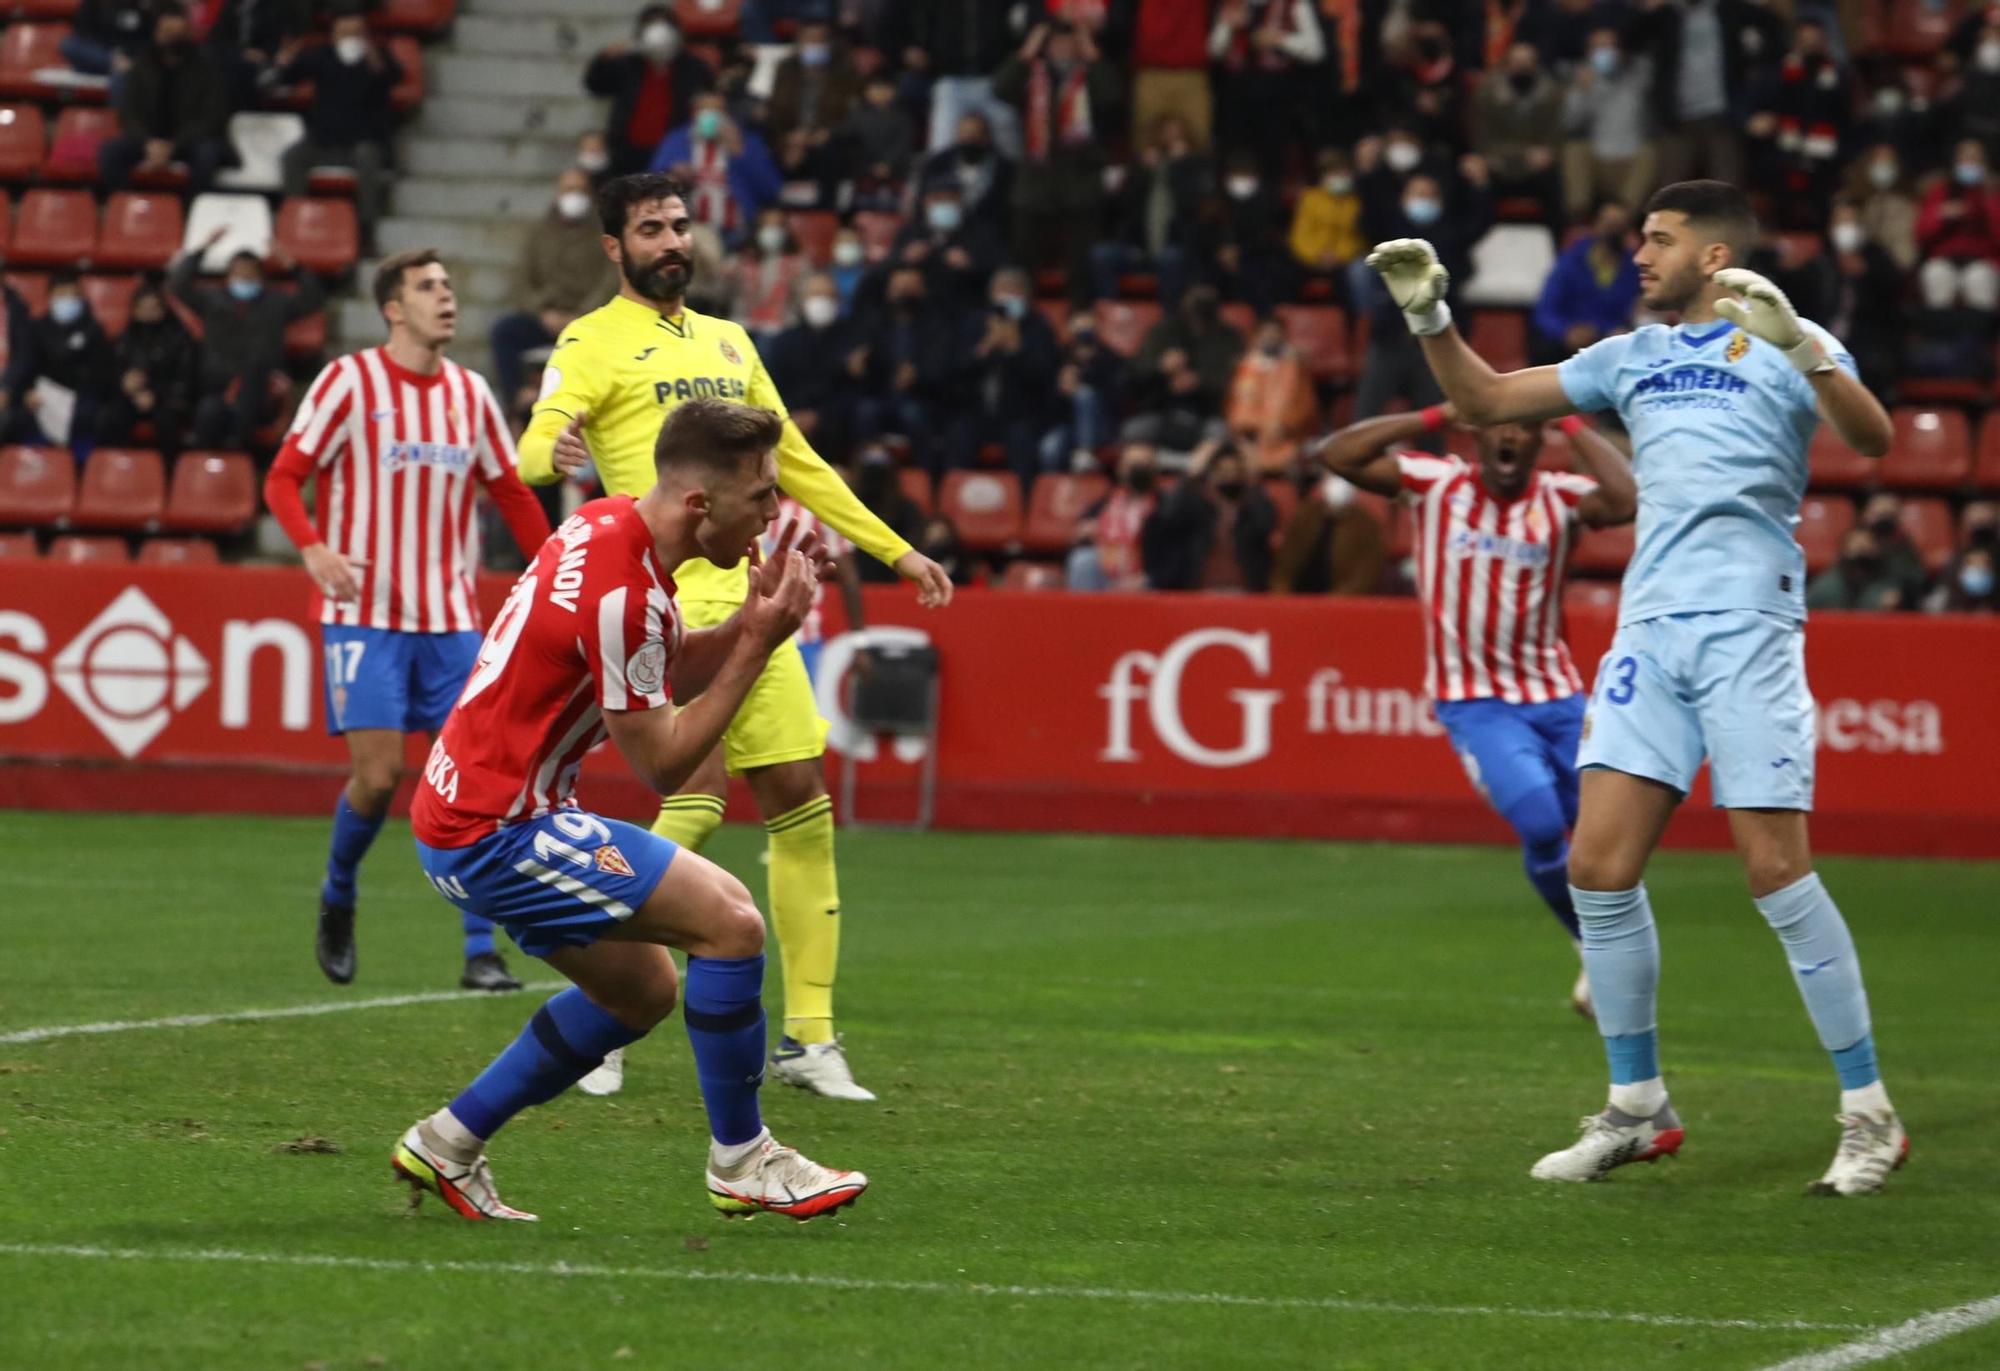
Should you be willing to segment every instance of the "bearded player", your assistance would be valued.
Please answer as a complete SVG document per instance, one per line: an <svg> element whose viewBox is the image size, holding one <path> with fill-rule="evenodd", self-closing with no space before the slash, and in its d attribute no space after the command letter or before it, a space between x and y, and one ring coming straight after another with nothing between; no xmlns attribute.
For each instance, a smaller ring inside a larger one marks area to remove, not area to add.
<svg viewBox="0 0 2000 1371"><path fill-rule="evenodd" d="M946 574L868 511L792 422L747 333L734 322L697 313L683 302L693 269L691 225L683 186L669 175L641 174L612 179L598 193L604 251L621 269L620 294L569 325L557 340L533 419L522 440L522 476L541 484L592 463L608 492L638 494L650 485L652 443L663 416L692 399L709 396L743 400L778 413L785 427L777 449L780 488L853 544L915 583L927 608L947 604L953 588ZM764 820L769 845L769 907L780 948L785 1002L784 1032L770 1065L773 1079L838 1099L872 1101L875 1095L856 1084L833 1028L832 993L838 959L840 908L834 858L833 808L821 769L826 733L798 647L789 644L776 650L724 739L724 748L664 802L652 831L696 851L722 821L729 773L744 776ZM679 611L691 629L721 624L743 601L746 583L742 568L716 566L696 558L677 575ZM590 1084L599 1094L619 1087L623 1060L614 1055Z"/></svg>
<svg viewBox="0 0 2000 1371"><path fill-rule="evenodd" d="M1536 470L1544 439L1539 426L1508 424L1477 431L1478 463L1401 449L1450 422L1449 406L1431 406L1416 414L1388 415L1358 422L1323 439L1317 454L1328 469L1366 491L1406 496L1414 523L1418 589L1425 616L1425 691L1475 787L1516 832L1529 881L1574 943L1581 937L1566 878L1569 830L1576 823L1578 800L1576 757L1584 709L1583 686L1562 633L1562 587L1577 527L1598 528L1631 521L1637 495L1624 454L1578 418L1563 421L1585 475ZM1588 977L1580 972L1571 992L1572 1006L1591 1016Z"/></svg>
<svg viewBox="0 0 2000 1371"><path fill-rule="evenodd" d="M1861 454L1880 457L1890 445L1891 423L1842 346L1819 325L1801 319L1773 283L1741 266L1756 238L1756 222L1743 192L1719 181L1667 185L1649 201L1636 258L1646 308L1680 318L1595 343L1562 364L1497 375L1452 328L1445 272L1426 242L1396 239L1370 254L1447 396L1468 421L1483 425L1615 409L1633 437L1639 506L1636 550L1624 577L1618 632L1598 671L1579 756L1582 800L1568 868L1589 980L1612 1077L1607 1108L1586 1120L1578 1143L1543 1157L1530 1173L1541 1180L1583 1181L1679 1150L1685 1135L1660 1076L1655 1008L1660 950L1642 874L1667 824L1705 758L1757 908L1778 935L1808 1012L1841 1082L1838 1153L1811 1193L1845 1196L1876 1192L1907 1155L1909 1140L1881 1081L1857 952L1844 919L1813 869L1808 832L1815 744L1813 706L1804 671L1804 562L1793 532L1807 480L1807 444L1821 419Z"/></svg>
<svg viewBox="0 0 2000 1371"><path fill-rule="evenodd" d="M434 886L456 907L499 921L518 945L575 983L539 1008L517 1039L452 1101L409 1129L391 1154L396 1173L469 1219L534 1219L500 1200L484 1154L496 1131L523 1108L555 1099L606 1055L644 1037L681 999L711 1134L706 1179L712 1205L727 1216L767 1210L804 1220L851 1204L868 1186L865 1175L821 1167L774 1141L757 1108L765 1054L763 920L743 885L714 864L642 829L580 810L573 789L584 755L608 736L647 784L670 793L703 762L760 676L770 652L786 644L809 612L819 573L809 538L798 551L781 543L748 580L744 602L719 626L685 631L673 606L674 570L698 556L717 568L735 567L776 513L778 416L750 406L704 398L675 409L657 435L657 481L640 497L614 496L584 504L543 546L495 619L464 689L432 750L411 816L420 862ZM669 947L687 953L685 997Z"/></svg>

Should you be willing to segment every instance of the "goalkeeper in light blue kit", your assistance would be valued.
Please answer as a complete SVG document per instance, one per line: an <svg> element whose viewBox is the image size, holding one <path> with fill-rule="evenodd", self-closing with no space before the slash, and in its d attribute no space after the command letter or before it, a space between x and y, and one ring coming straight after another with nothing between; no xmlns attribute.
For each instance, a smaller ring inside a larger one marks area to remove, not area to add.
<svg viewBox="0 0 2000 1371"><path fill-rule="evenodd" d="M1637 547L1624 579L1617 637L1598 670L1578 758L1582 797L1568 867L1589 981L1612 1074L1609 1101L1573 1145L1543 1157L1530 1172L1540 1180L1594 1181L1620 1165L1676 1153L1685 1135L1660 1078L1655 1013L1660 948L1641 875L1705 757L1757 907L1779 936L1809 1014L1841 1080L1840 1141L1834 1162L1809 1193L1846 1196L1876 1192L1908 1155L1908 1139L1880 1079L1856 950L1839 910L1813 870L1807 832L1816 738L1803 658L1804 560L1792 533L1807 480L1807 446L1821 418L1858 452L1878 458L1890 445L1890 422L1838 340L1798 314L1770 281L1741 267L1757 229L1745 195L1721 181L1667 185L1649 201L1637 261L1646 308L1681 319L1597 342L1560 365L1497 374L1460 338L1443 299L1448 279L1427 242L1403 239L1379 245L1370 257L1421 343L1434 375L1467 424L1488 425L1615 409L1632 435L1638 491Z"/></svg>

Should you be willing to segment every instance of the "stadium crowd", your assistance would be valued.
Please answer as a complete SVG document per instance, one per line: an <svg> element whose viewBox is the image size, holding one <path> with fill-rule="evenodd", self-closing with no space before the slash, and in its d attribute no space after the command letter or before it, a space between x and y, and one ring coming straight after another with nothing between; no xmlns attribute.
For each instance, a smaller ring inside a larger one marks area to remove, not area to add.
<svg viewBox="0 0 2000 1371"><path fill-rule="evenodd" d="M1301 454L1328 427L1439 398L1422 358L1362 256L1380 238L1420 235L1437 245L1475 344L1502 367L1550 361L1642 320L1629 255L1645 194L1668 180L1709 174L1750 186L1768 231L1753 263L1852 348L1866 382L1899 411L1899 450L1881 472L1816 467L1804 529L1819 605L1991 609L2000 420L1990 416L2000 321L2000 4L1941 0L734 0L643 7L624 41L589 57L582 87L606 103L524 246L514 306L491 331L494 380L509 413L524 420L554 335L616 287L599 246L591 190L610 174L657 168L684 179L701 239L691 305L744 322L803 429L902 533L962 574L1026 585L1353 593L1403 588L1407 531L1394 508L1321 475ZM227 115L306 88L305 135L282 156L288 192L328 162L350 167L364 239L393 175L393 94L404 73L359 4L83 0L61 54L80 72L107 77L118 129L94 151L99 183L207 185L231 159ZM272 450L287 399L286 329L320 308L320 282L281 254L202 261L187 251L137 289L130 326L112 342L70 274L51 277L45 306L9 291L0 431L10 443L43 442L42 380L76 392L70 442ZM1897 476L1904 447L1942 452L1947 475ZM1607 534L1580 569L1614 573L1624 546Z"/></svg>

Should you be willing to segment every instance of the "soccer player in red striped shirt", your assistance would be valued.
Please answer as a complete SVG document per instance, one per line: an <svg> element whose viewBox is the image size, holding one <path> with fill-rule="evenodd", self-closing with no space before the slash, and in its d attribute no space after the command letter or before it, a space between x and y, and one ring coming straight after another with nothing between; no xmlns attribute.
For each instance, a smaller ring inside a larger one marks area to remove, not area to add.
<svg viewBox="0 0 2000 1371"><path fill-rule="evenodd" d="M1326 438L1319 454L1327 468L1365 490L1404 497L1413 523L1418 589L1425 615L1426 691L1475 788L1508 821L1520 839L1528 879L1575 942L1580 932L1567 884L1568 833L1577 818L1577 753L1587 696L1562 635L1562 584L1578 524L1594 528L1629 522L1636 512L1636 488L1629 464L1617 448L1577 418L1563 425L1586 476L1537 470L1543 440L1540 428L1514 423L1478 430L1479 462L1397 450L1450 422L1449 406L1433 406L1415 414L1383 416L1354 424ZM1591 1014L1588 980L1580 974L1571 995L1578 1012Z"/></svg>
<svg viewBox="0 0 2000 1371"><path fill-rule="evenodd" d="M355 975L355 882L358 865L379 831L401 777L406 733L435 734L467 679L481 639L474 578L478 567L477 494L490 495L524 554L532 557L551 532L542 507L516 474L517 459L505 418L483 378L443 357L456 329L456 303L449 275L433 249L390 256L378 269L373 292L389 331L384 345L335 359L306 394L265 486L266 503L297 547L320 593L328 731L345 736L352 770L337 805L318 918L315 955L327 978L346 985ZM466 989L519 989L495 948L491 922L469 913L463 920ZM316 513L308 515L300 491L308 478L316 480Z"/></svg>

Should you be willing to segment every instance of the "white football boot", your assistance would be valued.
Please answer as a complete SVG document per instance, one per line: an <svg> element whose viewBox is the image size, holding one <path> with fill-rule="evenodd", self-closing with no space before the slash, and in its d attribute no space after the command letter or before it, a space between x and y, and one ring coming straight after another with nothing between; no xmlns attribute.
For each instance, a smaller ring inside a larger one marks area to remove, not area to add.
<svg viewBox="0 0 2000 1371"><path fill-rule="evenodd" d="M1543 1156L1531 1170L1531 1178L1550 1181L1583 1182L1598 1180L1619 1166L1637 1162L1650 1162L1676 1154L1684 1142L1684 1129L1669 1103L1650 1118L1639 1118L1612 1107L1581 1120L1581 1136L1573 1146Z"/></svg>
<svg viewBox="0 0 2000 1371"><path fill-rule="evenodd" d="M1837 1114L1842 1134L1835 1158L1823 1178L1808 1185L1807 1194L1846 1197L1881 1192L1890 1173L1904 1166L1910 1151L1909 1137L1893 1110L1874 1113Z"/></svg>
<svg viewBox="0 0 2000 1371"><path fill-rule="evenodd" d="M392 1152L392 1168L411 1188L411 1207L416 1208L425 1192L439 1196L452 1210L468 1220L505 1220L535 1222L539 1216L509 1207L499 1199L488 1161L483 1153L470 1164L455 1163L425 1142L419 1125L410 1126Z"/></svg>
<svg viewBox="0 0 2000 1371"><path fill-rule="evenodd" d="M769 1080L806 1089L827 1098L870 1103L878 1097L855 1082L839 1039L828 1042L802 1045L785 1038L771 1057L767 1074Z"/></svg>
<svg viewBox="0 0 2000 1371"><path fill-rule="evenodd" d="M592 1096L605 1096L617 1093L622 1089L624 1073L622 1047L608 1052L600 1064L577 1082L577 1088Z"/></svg>
<svg viewBox="0 0 2000 1371"><path fill-rule="evenodd" d="M868 1187L868 1179L862 1172L834 1170L820 1165L776 1141L766 1129L749 1155L731 1166L718 1165L712 1143L706 1179L712 1205L726 1217L747 1217L761 1211L780 1214L802 1221L837 1210L858 1200Z"/></svg>
<svg viewBox="0 0 2000 1371"><path fill-rule="evenodd" d="M1594 1023L1596 1018L1587 971L1581 968L1571 990L1570 1003L1575 1012L1587 1021Z"/></svg>

